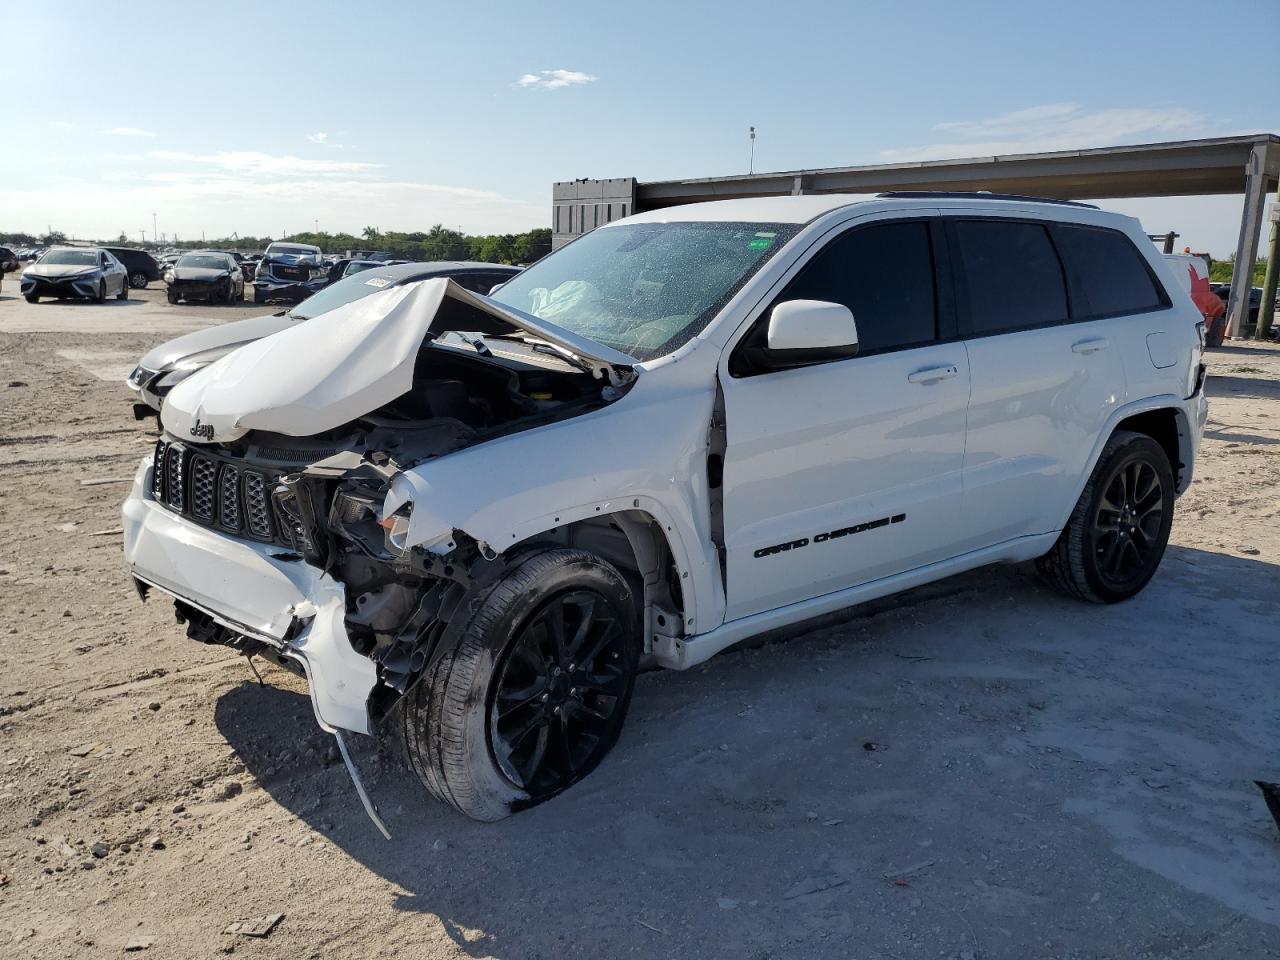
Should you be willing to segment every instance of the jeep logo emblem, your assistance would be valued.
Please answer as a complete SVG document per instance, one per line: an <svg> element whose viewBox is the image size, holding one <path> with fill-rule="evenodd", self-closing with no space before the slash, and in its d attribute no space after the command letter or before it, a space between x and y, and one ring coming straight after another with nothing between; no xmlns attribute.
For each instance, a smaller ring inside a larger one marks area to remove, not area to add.
<svg viewBox="0 0 1280 960"><path fill-rule="evenodd" d="M210 424L203 424L197 419L189 432L192 437L202 438L210 442L214 436L214 427Z"/></svg>

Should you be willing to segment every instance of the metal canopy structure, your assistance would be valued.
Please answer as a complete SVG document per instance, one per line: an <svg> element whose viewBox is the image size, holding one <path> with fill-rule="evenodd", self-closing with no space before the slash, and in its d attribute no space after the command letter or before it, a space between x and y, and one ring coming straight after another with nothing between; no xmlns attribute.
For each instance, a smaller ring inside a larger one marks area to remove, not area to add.
<svg viewBox="0 0 1280 960"><path fill-rule="evenodd" d="M737 198L824 193L870 193L897 190L987 191L1062 199L1093 199L1243 194L1244 198L1228 312L1230 336L1235 336L1247 315L1249 291L1267 195L1280 183L1280 134L1258 135L963 159L814 169L642 183L632 178L559 182L553 185L553 248L597 227L630 214L701 201Z"/></svg>

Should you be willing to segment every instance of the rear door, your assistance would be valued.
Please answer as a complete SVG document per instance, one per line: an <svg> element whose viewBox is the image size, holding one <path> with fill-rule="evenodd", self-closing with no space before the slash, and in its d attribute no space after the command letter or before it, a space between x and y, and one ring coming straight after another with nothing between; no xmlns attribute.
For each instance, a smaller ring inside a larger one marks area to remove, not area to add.
<svg viewBox="0 0 1280 960"><path fill-rule="evenodd" d="M941 226L936 219L877 220L848 230L826 243L771 302L805 299L839 302L851 307L861 341L857 356L789 369L761 369L750 362L751 352L764 346L770 310L765 309L723 360L720 375L725 409L726 445L723 474L723 533L727 574L727 619L732 620L897 573L950 556L960 506L969 371L963 343L957 341Z"/></svg>
<svg viewBox="0 0 1280 960"><path fill-rule="evenodd" d="M963 548L974 549L1057 528L1082 487L1084 471L1095 442L1113 410L1125 400L1125 377L1118 344L1113 342L1108 319L1088 319L1090 312L1071 287L1055 237L1055 225L1040 220L957 216L946 220L955 269L959 324L967 345L972 379L964 469Z"/></svg>

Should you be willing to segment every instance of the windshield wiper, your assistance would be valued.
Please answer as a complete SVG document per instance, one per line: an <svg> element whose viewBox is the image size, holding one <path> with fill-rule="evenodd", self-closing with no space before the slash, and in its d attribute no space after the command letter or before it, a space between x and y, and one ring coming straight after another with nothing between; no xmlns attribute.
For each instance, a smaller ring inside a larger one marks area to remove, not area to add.
<svg viewBox="0 0 1280 960"><path fill-rule="evenodd" d="M484 356L491 357L492 352L482 339L470 337L464 333L453 331L454 335L473 348L478 353Z"/></svg>
<svg viewBox="0 0 1280 960"><path fill-rule="evenodd" d="M593 374L592 367L573 354L545 342L532 342L529 347L535 352L555 357L586 373Z"/></svg>

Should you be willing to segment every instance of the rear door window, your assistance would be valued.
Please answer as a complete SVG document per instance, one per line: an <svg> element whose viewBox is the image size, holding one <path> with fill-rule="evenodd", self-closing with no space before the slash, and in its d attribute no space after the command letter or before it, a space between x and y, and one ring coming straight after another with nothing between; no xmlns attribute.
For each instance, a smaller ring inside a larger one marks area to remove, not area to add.
<svg viewBox="0 0 1280 960"><path fill-rule="evenodd" d="M857 324L860 355L926 344L937 339L937 304L934 263L928 222L922 220L874 224L852 230L829 243L803 269L777 300L807 299L840 303L850 308Z"/></svg>
<svg viewBox="0 0 1280 960"><path fill-rule="evenodd" d="M1004 220L957 220L952 224L959 251L958 273L967 306L967 335L979 336L1060 323L1068 319L1067 289L1062 266L1045 223Z"/></svg>
<svg viewBox="0 0 1280 960"><path fill-rule="evenodd" d="M1163 308L1169 304L1167 296L1158 284L1146 262L1128 237L1116 230L1078 225L1060 224L1055 227L1055 236L1060 251L1075 285L1075 291L1080 303L1075 312L1079 316L1101 317L1142 312Z"/></svg>

